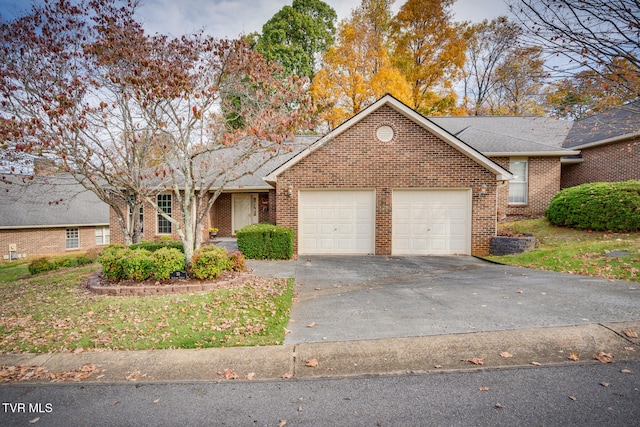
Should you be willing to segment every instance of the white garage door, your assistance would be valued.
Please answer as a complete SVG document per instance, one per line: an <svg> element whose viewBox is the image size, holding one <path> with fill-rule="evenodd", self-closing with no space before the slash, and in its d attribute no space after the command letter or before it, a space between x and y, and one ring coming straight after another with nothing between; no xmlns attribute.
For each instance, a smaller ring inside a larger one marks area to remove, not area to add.
<svg viewBox="0 0 640 427"><path fill-rule="evenodd" d="M392 253L396 255L432 255L470 254L471 246L471 225L470 190L394 190L393 197L392 219L393 224Z"/></svg>
<svg viewBox="0 0 640 427"><path fill-rule="evenodd" d="M374 227L375 217L374 202L375 198L373 190L347 190L343 191L299 191L299 254L369 254L374 253Z"/></svg>

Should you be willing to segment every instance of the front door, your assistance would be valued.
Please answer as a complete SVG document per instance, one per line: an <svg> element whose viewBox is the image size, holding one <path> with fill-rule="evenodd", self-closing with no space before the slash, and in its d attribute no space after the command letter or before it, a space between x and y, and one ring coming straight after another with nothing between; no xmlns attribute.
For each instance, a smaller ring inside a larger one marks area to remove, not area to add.
<svg viewBox="0 0 640 427"><path fill-rule="evenodd" d="M247 225L253 224L258 222L258 195L253 193L249 193L245 194L232 194L233 222L232 226L233 230L233 235L235 235L237 231Z"/></svg>

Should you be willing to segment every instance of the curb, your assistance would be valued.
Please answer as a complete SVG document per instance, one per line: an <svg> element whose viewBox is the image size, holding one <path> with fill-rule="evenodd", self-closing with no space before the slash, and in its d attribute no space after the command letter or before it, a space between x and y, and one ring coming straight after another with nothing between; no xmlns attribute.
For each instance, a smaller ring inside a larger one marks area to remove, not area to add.
<svg viewBox="0 0 640 427"><path fill-rule="evenodd" d="M357 341L305 343L279 346L219 348L194 350L166 350L39 354L0 354L0 366L40 366L51 372L71 371L87 364L94 364L101 372L86 379L83 383L169 382L302 379L419 373L528 366L532 367L576 362L569 359L569 355L577 355L579 362L601 363L592 358L602 352L613 354L615 362L640 359L640 339L626 337L622 331L631 330L640 331L640 321L608 324L598 324L532 329ZM43 381L20 381L20 383L30 383Z"/></svg>

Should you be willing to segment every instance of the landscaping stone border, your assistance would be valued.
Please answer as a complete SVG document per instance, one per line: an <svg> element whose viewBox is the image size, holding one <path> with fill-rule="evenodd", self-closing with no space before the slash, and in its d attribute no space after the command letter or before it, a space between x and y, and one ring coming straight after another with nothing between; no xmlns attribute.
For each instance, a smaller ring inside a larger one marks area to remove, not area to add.
<svg viewBox="0 0 640 427"><path fill-rule="evenodd" d="M490 254L495 256L518 254L530 251L535 248L536 240L533 236L514 237L502 236L495 236L491 239L490 248Z"/></svg>
<svg viewBox="0 0 640 427"><path fill-rule="evenodd" d="M87 279L86 286L90 291L100 295L117 296L139 296L162 295L190 293L208 291L221 288L226 288L239 285L256 276L252 274L244 274L239 277L235 277L231 279L211 282L195 283L192 282L184 283L177 282L161 285L117 286L119 285L106 286L102 284L101 272L98 271L91 274Z"/></svg>

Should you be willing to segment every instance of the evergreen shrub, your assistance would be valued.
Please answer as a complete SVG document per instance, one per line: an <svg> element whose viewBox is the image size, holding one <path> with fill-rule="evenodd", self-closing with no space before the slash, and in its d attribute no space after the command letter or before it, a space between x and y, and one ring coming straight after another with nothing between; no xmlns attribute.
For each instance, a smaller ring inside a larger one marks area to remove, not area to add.
<svg viewBox="0 0 640 427"><path fill-rule="evenodd" d="M242 228L237 233L238 247L247 259L291 259L293 255L294 235L293 230L285 227L277 226L270 224L254 224Z"/></svg>
<svg viewBox="0 0 640 427"><path fill-rule="evenodd" d="M227 251L225 248L216 246L205 246L195 251L195 252L192 258L191 269L191 274L197 279L212 279L218 277L223 270L232 270L232 263Z"/></svg>
<svg viewBox="0 0 640 427"><path fill-rule="evenodd" d="M564 189L554 196L547 209L545 215L552 224L559 226L565 226L580 229L599 231L626 232L640 231L640 181L632 181L622 182L605 182L585 184Z"/></svg>

